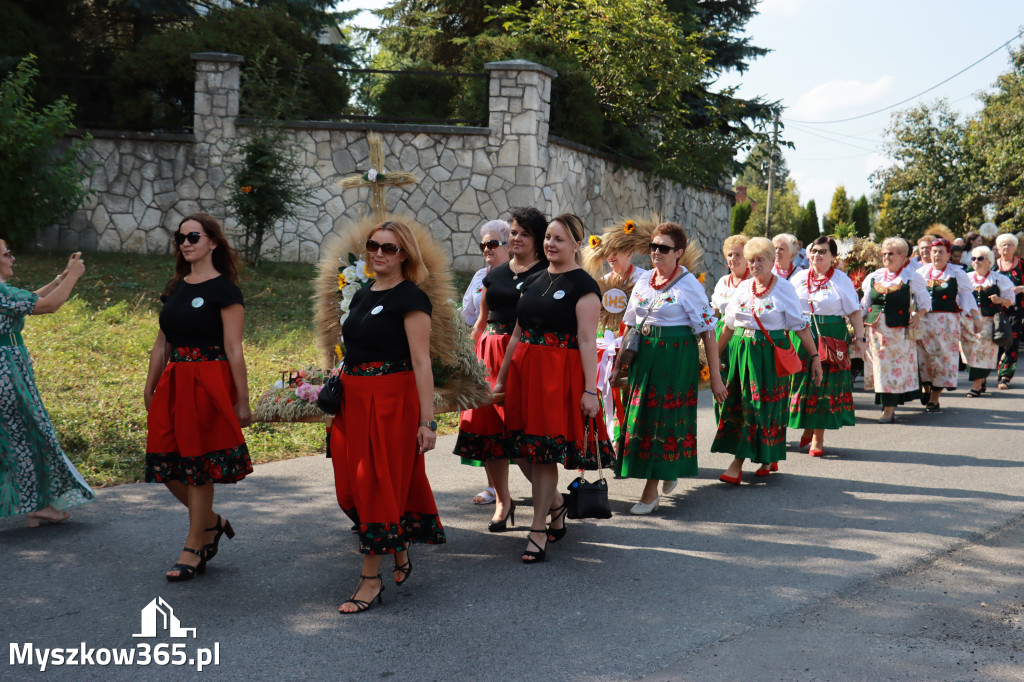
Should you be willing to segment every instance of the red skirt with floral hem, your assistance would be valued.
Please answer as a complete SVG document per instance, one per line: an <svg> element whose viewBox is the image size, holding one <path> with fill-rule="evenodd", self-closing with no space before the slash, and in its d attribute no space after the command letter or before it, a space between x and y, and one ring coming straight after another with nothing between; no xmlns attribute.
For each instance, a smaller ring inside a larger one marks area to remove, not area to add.
<svg viewBox="0 0 1024 682"><path fill-rule="evenodd" d="M512 442L512 456L540 464L561 463L566 469L597 469L594 440L596 440L603 466L610 466L616 459L601 415L590 422L591 434L584 456L585 425L580 406L585 386L581 357L574 335L556 334L539 334L527 329L514 350L506 384L505 410L506 428Z"/></svg>
<svg viewBox="0 0 1024 682"><path fill-rule="evenodd" d="M360 552L364 554L386 554L405 549L409 542L436 544L445 543L445 534L438 517L436 505L426 474L424 455L418 452L417 437L419 418L419 403L414 374L411 370L377 375L342 374L343 396L340 412L334 421L331 436L331 450L337 498L342 510L359 525Z"/></svg>
<svg viewBox="0 0 1024 682"><path fill-rule="evenodd" d="M462 411L460 417L459 432L454 450L455 454L467 459L485 461L490 459L507 458L509 454L505 430L504 407L500 405L486 405L481 407ZM511 338L510 334L485 333L477 342L476 353L484 365L489 369L488 383L492 388Z"/></svg>
<svg viewBox="0 0 1024 682"><path fill-rule="evenodd" d="M174 348L157 386L147 415L146 482L182 481L192 485L237 482L253 471L247 448L234 407L237 397L229 365L219 347Z"/></svg>

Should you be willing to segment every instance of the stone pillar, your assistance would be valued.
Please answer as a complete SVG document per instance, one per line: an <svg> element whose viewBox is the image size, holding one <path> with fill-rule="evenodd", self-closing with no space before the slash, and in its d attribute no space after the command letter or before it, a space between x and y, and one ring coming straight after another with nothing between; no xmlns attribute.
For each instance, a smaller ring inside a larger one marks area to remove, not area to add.
<svg viewBox="0 0 1024 682"><path fill-rule="evenodd" d="M507 193L509 206L534 206L545 210L547 203L543 193L548 165L548 142L552 81L557 75L556 71L524 59L486 63L485 68L490 72L489 87L489 107L490 145L497 148L495 171L498 175L510 175L514 185Z"/></svg>
<svg viewBox="0 0 1024 682"><path fill-rule="evenodd" d="M193 132L195 140L192 156L194 188L190 185L187 189L179 190L182 199L189 202L203 199L206 203L215 198L222 204L225 197L220 196L226 177L224 163L236 138L236 119L239 114L240 71L245 57L227 53L203 52L190 54L196 65ZM215 207L203 205L207 211Z"/></svg>

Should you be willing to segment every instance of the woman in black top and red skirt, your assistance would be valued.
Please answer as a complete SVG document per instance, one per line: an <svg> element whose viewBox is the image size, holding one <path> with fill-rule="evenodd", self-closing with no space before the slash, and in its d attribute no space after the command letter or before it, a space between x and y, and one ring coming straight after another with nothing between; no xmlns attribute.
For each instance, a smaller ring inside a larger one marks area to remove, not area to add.
<svg viewBox="0 0 1024 682"><path fill-rule="evenodd" d="M596 419L599 409L596 387L596 333L600 308L600 287L577 262L584 234L583 220L573 214L563 214L550 221L544 239L544 252L549 262L548 268L530 277L517 304L517 321L494 388L495 392L505 389L506 429L512 440L513 457L522 458L532 463L533 522L522 557L523 563L538 563L545 559L547 542L558 542L566 534L564 500L558 507L558 463L569 469L597 469L596 454L586 455L596 449L607 467L615 457L602 420ZM553 517L550 526L545 526L548 513Z"/></svg>
<svg viewBox="0 0 1024 682"><path fill-rule="evenodd" d="M428 276L415 236L406 224L387 220L371 230L366 243L365 261L375 274L374 282L355 293L342 330L346 354L341 376L343 391L342 403L332 431L331 448L337 498L343 511L359 526L359 551L364 555L361 578L353 595L338 608L341 613L365 612L375 600L380 603L384 587L379 569L384 554L395 554L393 576L397 586L407 581L413 567L408 552L410 542L438 544L446 541L425 469L424 454L435 446L437 425L433 420L434 387L429 350L432 306L428 297L417 285Z"/></svg>
<svg viewBox="0 0 1024 682"><path fill-rule="evenodd" d="M234 537L232 525L213 511L214 483L235 483L253 471L241 428L251 423L245 362L241 345L244 322L244 301L237 283L237 265L234 251L227 242L217 220L203 212L183 218L174 236L177 247L175 275L164 292L159 331L150 358L144 397L148 412L147 423L146 481L163 483L189 511L189 531L179 560L165 575L169 581L187 580L204 571L206 564L216 555L222 534Z"/></svg>
<svg viewBox="0 0 1024 682"><path fill-rule="evenodd" d="M478 356L491 372L490 382L497 376L516 323L516 308L523 288L530 277L548 266L541 250L547 223L545 217L536 208L517 208L512 211L509 243L511 258L509 262L495 267L484 278L480 313L472 332ZM483 462L495 491L496 503L494 514L488 526L490 533L507 531L510 520L514 524L514 506L509 489L509 461L511 454L508 439L505 434L504 409L501 405L488 405L462 412L454 454Z"/></svg>

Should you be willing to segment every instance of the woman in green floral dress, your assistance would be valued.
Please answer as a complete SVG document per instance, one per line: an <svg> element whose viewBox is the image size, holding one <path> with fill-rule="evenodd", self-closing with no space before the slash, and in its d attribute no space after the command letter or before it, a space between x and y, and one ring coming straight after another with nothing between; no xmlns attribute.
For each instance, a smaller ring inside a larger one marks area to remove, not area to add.
<svg viewBox="0 0 1024 682"><path fill-rule="evenodd" d="M72 254L65 270L49 284L34 292L16 288L6 283L13 275L14 256L4 240L0 240L0 414L0 517L27 514L29 526L38 526L40 522L59 523L71 517L66 508L92 500L94 493L60 448L56 434L36 387L30 356L22 341L21 335L26 315L52 313L61 307L85 270L80 253Z"/></svg>

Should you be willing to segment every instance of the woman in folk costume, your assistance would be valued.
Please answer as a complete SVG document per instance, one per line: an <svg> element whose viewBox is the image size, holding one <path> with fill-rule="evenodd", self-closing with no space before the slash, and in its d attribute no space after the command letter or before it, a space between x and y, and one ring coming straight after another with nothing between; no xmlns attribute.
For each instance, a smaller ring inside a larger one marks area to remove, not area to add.
<svg viewBox="0 0 1024 682"><path fill-rule="evenodd" d="M947 239L939 238L933 241L930 248L931 262L918 269L918 273L924 279L932 300L931 309L922 321L922 335L918 342L918 359L922 390L922 400L926 402L926 412L936 412L940 410L939 400L943 388L956 389L959 367L960 316L972 318L975 332L979 332L982 324L981 315L973 294L973 285L969 277L960 267L948 264L952 244Z"/></svg>
<svg viewBox="0 0 1024 682"><path fill-rule="evenodd" d="M909 242L901 238L893 237L885 240L881 247L883 267L865 277L862 287L861 307L864 312L874 380L875 402L884 408L878 423L892 423L895 419L895 407L920 395L917 354L914 340L909 337L908 329L917 329L922 316L932 307L931 298L923 278L914 270L908 267ZM916 305L916 312L911 313L911 306Z"/></svg>
<svg viewBox="0 0 1024 682"><path fill-rule="evenodd" d="M994 269L1010 279L1014 286L1015 301L1009 312L1013 334L1013 340L1009 347L999 349L998 358L998 388L1002 390L1008 389L1011 381L1014 377L1024 324L1024 260L1017 255L1019 241L1017 236L1008 233L998 235L995 239L995 245L998 256Z"/></svg>
<svg viewBox="0 0 1024 682"><path fill-rule="evenodd" d="M640 499L629 511L635 515L651 514L659 506L658 484L663 481L662 494L669 494L676 486L678 477L697 477L697 394L701 369L698 338L703 338L713 391L717 400L725 400L726 391L720 375L717 348L713 336L715 318L703 286L680 261L687 248L687 237L681 226L675 223L663 223L655 229L649 246L653 270L634 286L623 322L630 327L638 327L643 340L629 367L628 387L625 391L625 415L623 432L618 445L617 474L629 478L643 478L647 481Z"/></svg>
<svg viewBox="0 0 1024 682"><path fill-rule="evenodd" d="M802 343L811 349L813 342L792 284L772 273L773 245L767 238L756 237L749 240L743 250L753 276L740 284L726 309L725 327L719 340L719 355L726 355L726 387L728 394L722 404L717 433L710 451L734 454L734 460L719 478L724 482L740 486L744 461L748 459L759 464L756 476L768 476L786 456L786 429L788 417L789 376L780 377L776 366L775 347L786 350L791 347L789 332L795 332ZM814 383L819 385L823 376L820 359L815 351L810 357L811 372Z"/></svg>
<svg viewBox="0 0 1024 682"><path fill-rule="evenodd" d="M781 279L789 280L804 269L794 263L794 259L799 252L800 246L798 239L790 233L781 233L772 238L775 257L772 272Z"/></svg>
<svg viewBox="0 0 1024 682"><path fill-rule="evenodd" d="M854 329L854 342L862 352L867 349L858 293L847 275L833 266L838 250L836 242L832 238L821 236L808 246L810 268L794 276L792 281L804 313L811 319L810 330L816 346L806 349L797 337L793 340L803 361L804 369L792 375L789 411L789 428L803 429L799 447L810 445L810 456L823 456L825 430L855 425L854 405L852 394L852 375L849 367L841 368L835 364L824 363L822 381L818 386L811 380L809 356L818 351L819 336L838 339L845 344L848 353L849 337L846 322L848 317Z"/></svg>
<svg viewBox="0 0 1024 682"><path fill-rule="evenodd" d="M966 397L980 397L985 391L985 380L997 365L997 346L993 340L993 317L996 312L1007 310L1015 304L1016 295L1013 283L1008 277L991 269L996 257L988 246L978 246L971 252L972 271L967 274L973 285L973 293L984 321L980 331L975 331L974 326L965 320L961 332L960 344L963 361L968 366L969 378L974 384Z"/></svg>

